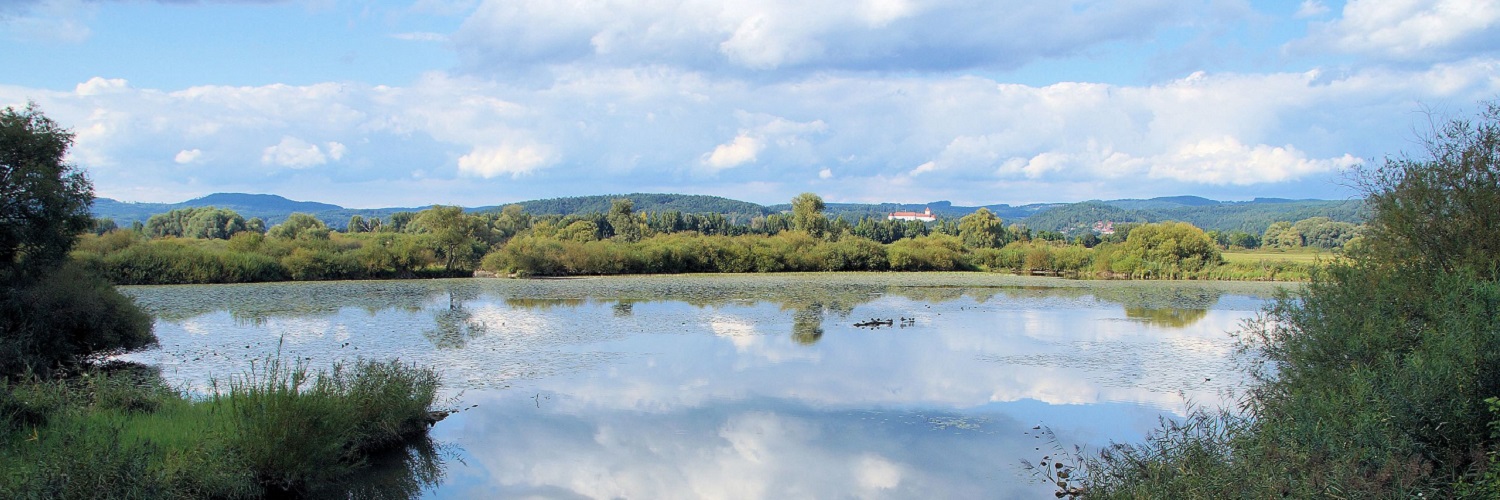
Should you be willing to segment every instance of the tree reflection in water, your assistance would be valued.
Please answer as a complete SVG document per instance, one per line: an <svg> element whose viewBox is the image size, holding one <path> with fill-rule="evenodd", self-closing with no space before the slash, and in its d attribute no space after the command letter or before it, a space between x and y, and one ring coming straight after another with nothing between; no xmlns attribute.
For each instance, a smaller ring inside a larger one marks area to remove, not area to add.
<svg viewBox="0 0 1500 500"><path fill-rule="evenodd" d="M473 318L473 313L463 304L478 297L477 289L456 287L448 289L448 308L435 311L434 316L436 325L435 329L423 331L423 335L440 349L457 349L465 347L469 340L484 335L488 328L484 322Z"/></svg>
<svg viewBox="0 0 1500 500"><path fill-rule="evenodd" d="M1184 328L1192 325L1208 315L1208 309L1183 309L1128 307L1124 310L1127 318L1138 320L1151 325L1173 328Z"/></svg>
<svg viewBox="0 0 1500 500"><path fill-rule="evenodd" d="M818 305L812 305L794 310L793 315L792 339L803 345L813 345L825 334L822 325L824 312L822 306Z"/></svg>

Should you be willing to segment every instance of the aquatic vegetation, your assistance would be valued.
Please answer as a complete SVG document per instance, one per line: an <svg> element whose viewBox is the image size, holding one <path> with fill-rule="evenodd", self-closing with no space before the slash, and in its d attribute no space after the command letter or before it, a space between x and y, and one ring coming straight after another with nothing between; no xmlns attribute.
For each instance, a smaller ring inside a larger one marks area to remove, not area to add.
<svg viewBox="0 0 1500 500"><path fill-rule="evenodd" d="M439 415L432 412L438 381L434 371L394 362L358 361L351 366L316 372L272 358L243 376L231 378L222 390L200 398L170 388L153 372L138 370L95 370L62 382L33 379L0 384L0 494L8 498L180 498L256 498L272 492L295 492L339 483L361 468L372 455L424 436L428 425Z"/></svg>

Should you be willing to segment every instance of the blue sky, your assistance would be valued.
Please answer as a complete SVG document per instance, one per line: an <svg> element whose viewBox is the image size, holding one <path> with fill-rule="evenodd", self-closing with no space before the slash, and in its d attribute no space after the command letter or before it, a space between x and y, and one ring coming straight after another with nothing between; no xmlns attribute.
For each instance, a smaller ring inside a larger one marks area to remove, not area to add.
<svg viewBox="0 0 1500 500"><path fill-rule="evenodd" d="M70 160L87 169L100 196L130 201L178 201L215 192L257 192L358 207L497 204L544 197L641 192L708 194L775 204L810 190L834 202L1022 203L1190 194L1236 200L1256 197L1349 198L1347 169L1405 151L1419 152L1418 139L1434 117L1463 116L1500 92L1500 0L1285 1L1281 2L1129 0L419 0L364 2L337 0L8 0L0 6L0 106L32 102L78 134Z"/></svg>

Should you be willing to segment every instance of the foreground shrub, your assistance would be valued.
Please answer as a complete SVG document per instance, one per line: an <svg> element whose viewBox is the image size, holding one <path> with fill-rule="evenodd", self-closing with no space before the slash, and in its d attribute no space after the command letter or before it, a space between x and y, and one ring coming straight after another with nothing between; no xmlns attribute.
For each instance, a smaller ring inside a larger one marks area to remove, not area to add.
<svg viewBox="0 0 1500 500"><path fill-rule="evenodd" d="M6 288L0 295L0 371L0 377L11 376L29 371L44 375L58 367L71 366L91 357L145 347L155 342L150 317L135 307L131 299L117 292L109 283L76 265L69 265L54 271L32 285L16 288Z"/></svg>
<svg viewBox="0 0 1500 500"><path fill-rule="evenodd" d="M1194 414L1185 425L1166 425L1143 445L1116 447L1092 464L1088 475L1090 497L1133 498L1157 492L1190 492L1197 497L1321 497L1382 498L1455 495L1457 485L1488 467L1484 452L1497 449L1489 424L1493 418L1484 400L1500 392L1500 285L1471 273L1396 272L1365 264L1335 264L1317 274L1307 288L1274 301L1266 317L1242 333L1243 346L1258 357L1257 382L1245 401L1243 414ZM1222 431L1197 432L1213 424Z"/></svg>

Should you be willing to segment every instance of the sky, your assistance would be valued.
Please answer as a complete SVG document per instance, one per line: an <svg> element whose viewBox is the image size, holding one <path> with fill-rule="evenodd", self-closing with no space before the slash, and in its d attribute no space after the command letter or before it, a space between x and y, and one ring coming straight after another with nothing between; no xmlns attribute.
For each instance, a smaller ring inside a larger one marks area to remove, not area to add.
<svg viewBox="0 0 1500 500"><path fill-rule="evenodd" d="M1357 196L1349 172L1399 154L1421 155L1421 140L1435 123L1472 115L1484 101L1500 98L1500 0L1200 1L1126 0L405 0L0 0L0 107L31 103L77 135L68 159L87 171L99 196L125 201L176 202L217 192L267 193L358 208L447 204L482 206L549 197L655 192L715 195L771 205L810 191L830 202L1012 204L1189 195L1236 201L1260 197L1346 199Z"/></svg>

